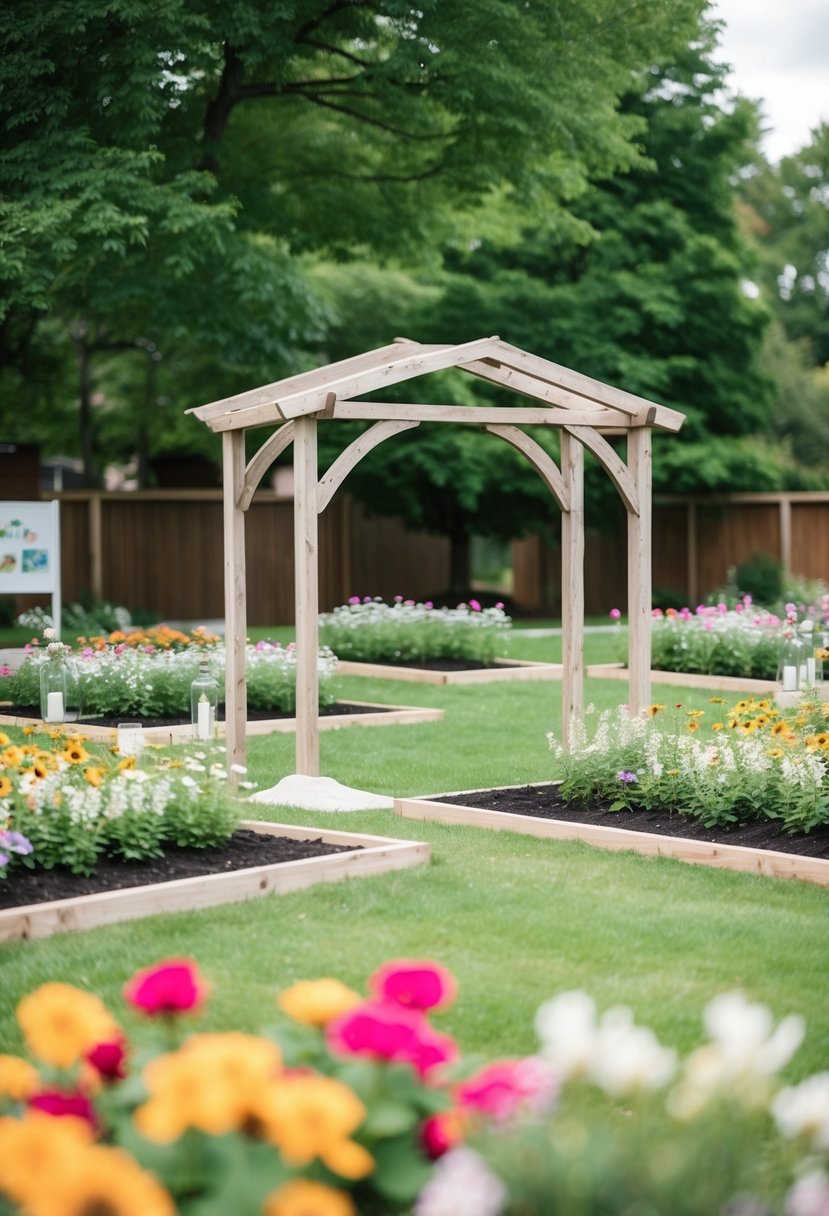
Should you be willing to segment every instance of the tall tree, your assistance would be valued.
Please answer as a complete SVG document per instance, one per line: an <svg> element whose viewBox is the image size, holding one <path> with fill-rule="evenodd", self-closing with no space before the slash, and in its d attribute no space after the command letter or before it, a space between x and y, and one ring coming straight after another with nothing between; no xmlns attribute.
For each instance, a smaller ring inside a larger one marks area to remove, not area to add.
<svg viewBox="0 0 829 1216"><path fill-rule="evenodd" d="M633 71L671 40L688 37L703 0L545 0L520 6L506 0L457 5L431 0L301 0L277 5L271 0L172 0L162 6L138 0L18 0L0 28L0 116L7 139L0 163L0 340L4 365L24 375L44 317L60 318L76 360L82 446L90 477L95 475L94 395L108 396L95 367L122 351L162 382L177 364L188 367L189 402L233 390L306 361L320 338L319 313L307 294L301 254L320 251L340 257L371 248L385 253L424 248L452 230L454 213L504 188L527 214L573 196L591 175L634 163L636 119L616 107ZM216 340L223 345L212 362L200 353ZM146 378L134 390L137 403L148 400ZM163 357L154 369L144 354L150 349Z"/></svg>

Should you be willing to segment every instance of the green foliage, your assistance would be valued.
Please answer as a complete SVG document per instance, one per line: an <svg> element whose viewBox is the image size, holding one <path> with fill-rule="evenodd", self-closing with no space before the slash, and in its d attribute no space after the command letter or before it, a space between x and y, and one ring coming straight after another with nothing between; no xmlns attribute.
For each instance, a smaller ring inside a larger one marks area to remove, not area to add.
<svg viewBox="0 0 829 1216"><path fill-rule="evenodd" d="M772 683L776 680L783 634L781 620L762 609L745 608L740 602L740 612L722 611L717 607L699 606L696 611L668 609L667 616L654 620L651 638L652 667L657 670L762 679Z"/></svg>
<svg viewBox="0 0 829 1216"><path fill-rule="evenodd" d="M767 553L759 553L737 566L735 573L736 582L740 593L750 595L756 603L766 605L776 605L782 600L784 572L782 563Z"/></svg>
<svg viewBox="0 0 829 1216"><path fill-rule="evenodd" d="M456 609L440 608L398 600L391 606L376 600L349 602L320 617L320 638L338 658L372 663L408 664L438 660L468 661L489 664L502 654L511 622L502 609L460 605Z"/></svg>

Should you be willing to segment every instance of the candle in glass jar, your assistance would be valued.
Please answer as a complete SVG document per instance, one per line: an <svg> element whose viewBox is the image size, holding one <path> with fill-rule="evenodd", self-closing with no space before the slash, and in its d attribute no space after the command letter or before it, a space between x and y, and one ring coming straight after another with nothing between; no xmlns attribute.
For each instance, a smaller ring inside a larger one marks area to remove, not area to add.
<svg viewBox="0 0 829 1216"><path fill-rule="evenodd" d="M63 694L59 691L54 691L47 694L47 707L45 720L48 722L62 722L64 719L64 711Z"/></svg>
<svg viewBox="0 0 829 1216"><path fill-rule="evenodd" d="M797 667L794 665L785 665L783 668L783 690L792 692L797 691Z"/></svg>
<svg viewBox="0 0 829 1216"><path fill-rule="evenodd" d="M197 738L201 740L208 740L211 736L211 707L206 697L204 697L198 702L197 725Z"/></svg>

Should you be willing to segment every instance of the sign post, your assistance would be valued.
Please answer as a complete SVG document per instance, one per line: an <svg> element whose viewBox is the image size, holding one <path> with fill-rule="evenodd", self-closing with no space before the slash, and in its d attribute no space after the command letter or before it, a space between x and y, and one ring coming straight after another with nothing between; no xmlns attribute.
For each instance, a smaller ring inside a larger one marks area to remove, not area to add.
<svg viewBox="0 0 829 1216"><path fill-rule="evenodd" d="M56 500L47 503L32 501L0 501L0 595L33 594L46 592L50 594L52 623L59 639L61 631L60 533L60 503Z"/></svg>

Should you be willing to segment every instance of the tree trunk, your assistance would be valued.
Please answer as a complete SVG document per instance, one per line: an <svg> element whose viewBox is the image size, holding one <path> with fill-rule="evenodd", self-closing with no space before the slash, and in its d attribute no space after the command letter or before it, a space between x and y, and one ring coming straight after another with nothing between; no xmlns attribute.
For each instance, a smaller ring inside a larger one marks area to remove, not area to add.
<svg viewBox="0 0 829 1216"><path fill-rule="evenodd" d="M79 414L79 436L84 478L87 486L94 488L100 487L101 479L95 456L94 422L92 408L92 387L90 357L90 351L87 341L87 328L85 322L81 321L72 327L71 334L76 354L78 370Z"/></svg>
<svg viewBox="0 0 829 1216"><path fill-rule="evenodd" d="M450 535L450 554L449 591L457 594L462 598L468 595L471 584L471 536L467 533L455 533Z"/></svg>

